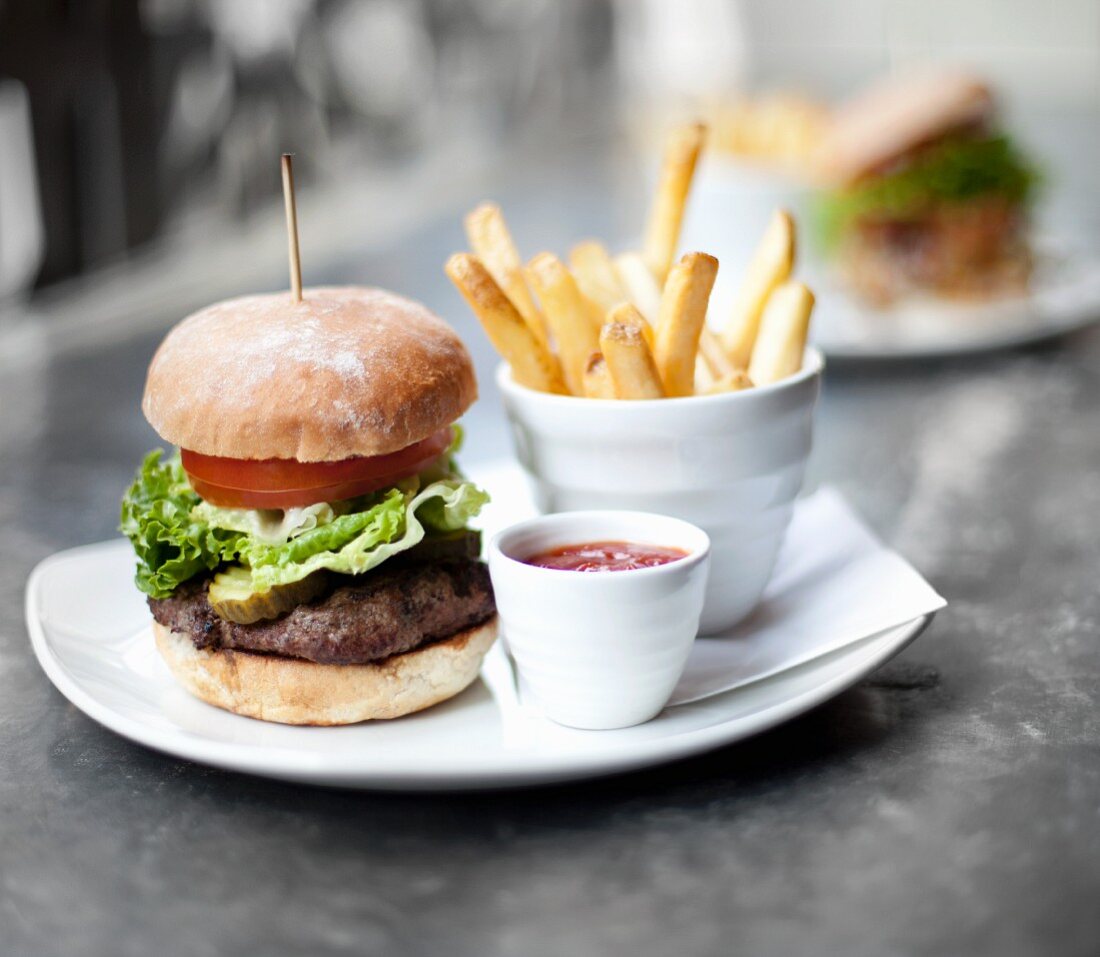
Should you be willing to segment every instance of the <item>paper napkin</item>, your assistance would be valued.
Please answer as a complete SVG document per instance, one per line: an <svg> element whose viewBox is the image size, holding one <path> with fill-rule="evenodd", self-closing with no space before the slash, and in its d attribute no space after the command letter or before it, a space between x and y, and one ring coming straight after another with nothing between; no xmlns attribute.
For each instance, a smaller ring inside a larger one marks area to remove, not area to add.
<svg viewBox="0 0 1100 957"><path fill-rule="evenodd" d="M669 704L681 704L705 698L772 675L943 608L946 602L901 556L883 546L862 523L837 491L825 488L798 502L774 574L755 613L726 635L697 640Z"/></svg>

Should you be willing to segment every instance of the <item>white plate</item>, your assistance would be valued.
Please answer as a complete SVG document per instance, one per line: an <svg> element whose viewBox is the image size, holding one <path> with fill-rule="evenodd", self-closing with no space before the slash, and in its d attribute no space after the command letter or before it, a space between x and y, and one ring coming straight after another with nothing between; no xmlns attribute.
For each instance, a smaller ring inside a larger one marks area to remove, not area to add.
<svg viewBox="0 0 1100 957"><path fill-rule="evenodd" d="M266 723L226 713L194 699L176 685L154 648L145 601L132 584L132 550L121 540L69 550L45 559L29 577L26 596L27 624L37 659L55 686L86 715L127 738L172 755L228 769L314 784L383 789L449 790L523 786L580 779L655 765L729 744L779 724L838 694L894 656L920 633L931 617L921 618L773 676L700 702L671 708L646 725L617 731L587 732L565 729L524 711L516 702L512 673L498 646L489 657L481 680L453 701L402 720L336 728L299 728Z"/></svg>
<svg viewBox="0 0 1100 957"><path fill-rule="evenodd" d="M814 276L810 281L819 294L813 333L814 342L828 357L847 359L899 359L959 355L995 350L1038 342L1082 329L1100 321L1100 263L1047 251L1040 255L1030 296L973 305L949 304L934 300L917 300L879 311L860 306L827 278Z"/></svg>

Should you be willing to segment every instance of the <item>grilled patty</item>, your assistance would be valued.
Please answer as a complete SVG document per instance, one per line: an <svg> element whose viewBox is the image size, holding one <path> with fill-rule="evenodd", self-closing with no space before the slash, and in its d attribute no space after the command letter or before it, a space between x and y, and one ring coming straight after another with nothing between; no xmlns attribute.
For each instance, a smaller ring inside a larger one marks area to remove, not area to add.
<svg viewBox="0 0 1100 957"><path fill-rule="evenodd" d="M226 648L294 657L327 664L356 664L372 662L415 649L486 621L496 612L487 566L481 562L469 560L376 570L360 577L332 576L332 590L314 602L298 606L280 619L244 625L222 620L213 611L207 599L208 579L191 580L166 599L148 599L155 620L168 629L188 635L198 648L215 649Z"/></svg>

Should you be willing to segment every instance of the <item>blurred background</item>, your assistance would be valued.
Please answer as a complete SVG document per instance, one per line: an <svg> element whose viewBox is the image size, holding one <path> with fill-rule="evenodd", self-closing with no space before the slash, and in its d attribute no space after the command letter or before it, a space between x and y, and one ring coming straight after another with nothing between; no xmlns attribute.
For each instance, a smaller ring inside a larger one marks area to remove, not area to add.
<svg viewBox="0 0 1100 957"><path fill-rule="evenodd" d="M375 282L417 295L420 277L384 252L428 223L452 223L447 241L459 244L458 214L479 199L517 197L507 211L523 252L595 231L614 242L636 234L645 211L645 182L663 123L689 112L717 115L739 97L788 91L825 105L879 76L911 63L966 63L992 80L1016 136L1039 158L1048 185L1038 217L1090 249L1100 245L1100 5L1093 0L896 0L340 0L0 0L0 333L72 316L74 290L80 291L80 331L166 322L210 298L284 283L277 154L296 152L305 279ZM436 263L419 261L435 285L445 248L441 241Z"/></svg>

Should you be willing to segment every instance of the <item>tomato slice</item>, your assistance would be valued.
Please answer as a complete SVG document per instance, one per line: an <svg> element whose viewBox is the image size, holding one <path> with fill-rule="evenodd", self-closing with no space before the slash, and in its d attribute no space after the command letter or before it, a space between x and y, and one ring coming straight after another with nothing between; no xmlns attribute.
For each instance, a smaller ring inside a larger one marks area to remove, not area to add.
<svg viewBox="0 0 1100 957"><path fill-rule="evenodd" d="M447 427L426 439L393 453L380 456L350 458L338 461L308 463L285 459L248 460L204 455L187 450L181 450L182 463L194 490L205 500L222 507L265 508L279 509L346 499L387 487L426 468L437 460L452 442L452 429Z"/></svg>
<svg viewBox="0 0 1100 957"><path fill-rule="evenodd" d="M405 473L389 478L378 478L305 489L293 489L273 491L239 489L218 486L193 477L189 480L195 492L204 500L220 507L260 509L284 509L326 502L345 500L390 486L411 473Z"/></svg>

